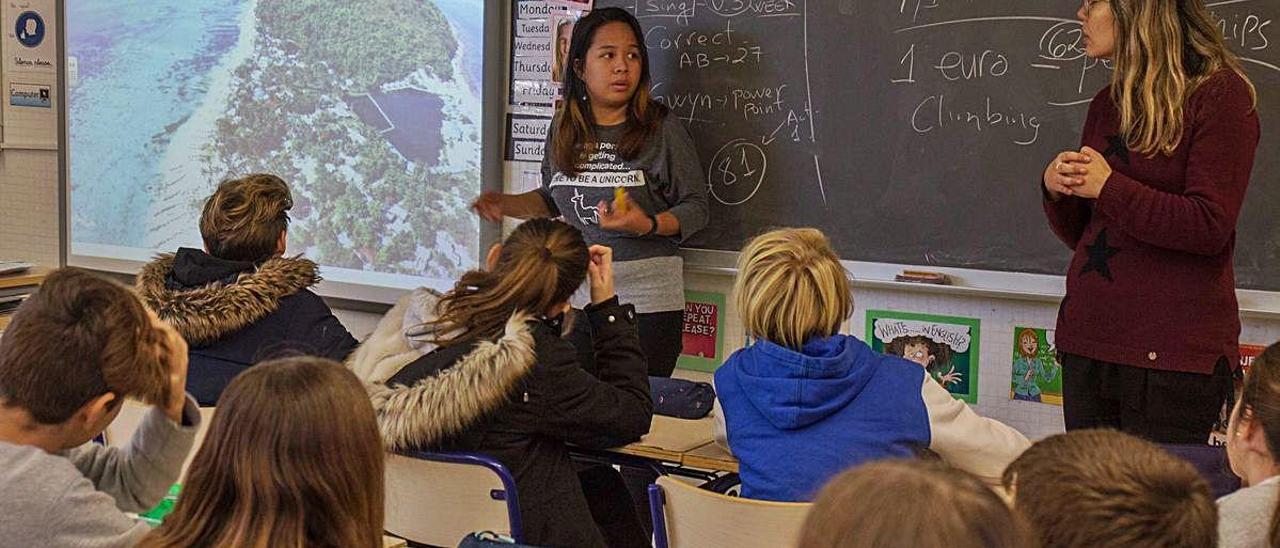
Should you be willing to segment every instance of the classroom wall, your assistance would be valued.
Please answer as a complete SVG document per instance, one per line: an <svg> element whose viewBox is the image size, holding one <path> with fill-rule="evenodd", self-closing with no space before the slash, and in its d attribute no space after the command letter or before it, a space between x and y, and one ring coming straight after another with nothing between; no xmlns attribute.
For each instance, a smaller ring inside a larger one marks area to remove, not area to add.
<svg viewBox="0 0 1280 548"><path fill-rule="evenodd" d="M0 260L19 260L45 265L58 265L59 256L58 160L56 151L7 149L0 151ZM6 135L14 135L12 126L6 130Z"/></svg>

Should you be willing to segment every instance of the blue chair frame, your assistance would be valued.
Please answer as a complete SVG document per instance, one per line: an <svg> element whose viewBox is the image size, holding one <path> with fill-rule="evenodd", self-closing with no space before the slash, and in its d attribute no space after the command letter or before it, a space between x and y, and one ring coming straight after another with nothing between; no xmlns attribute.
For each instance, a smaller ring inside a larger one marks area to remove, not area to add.
<svg viewBox="0 0 1280 548"><path fill-rule="evenodd" d="M498 476L503 485L503 489L492 489L489 496L494 500L505 501L513 540L518 543L524 543L523 526L518 503L518 494L514 478L506 466L489 456L475 453L453 452L403 451L396 453L403 456L422 460L485 467Z"/></svg>
<svg viewBox="0 0 1280 548"><path fill-rule="evenodd" d="M664 509L665 503L664 494L661 487L655 483L648 485L648 496L653 528L653 539L655 548L669 548L669 542L665 520L665 514Z"/></svg>

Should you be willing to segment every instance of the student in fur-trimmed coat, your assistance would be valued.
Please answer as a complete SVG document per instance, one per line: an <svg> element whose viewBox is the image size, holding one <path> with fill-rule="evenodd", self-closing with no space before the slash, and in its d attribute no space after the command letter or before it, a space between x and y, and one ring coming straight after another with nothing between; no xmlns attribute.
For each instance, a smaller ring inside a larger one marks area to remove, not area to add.
<svg viewBox="0 0 1280 548"><path fill-rule="evenodd" d="M272 175L257 174L223 182L204 205L199 227L207 251L181 247L176 254L164 254L144 267L137 278L136 289L146 304L184 336L190 347L187 389L203 407L215 405L223 389L238 374L259 361L287 354L304 354L344 361L358 343L319 297L308 289L320 281L316 264L306 259L283 257L292 200L286 182Z"/></svg>
<svg viewBox="0 0 1280 548"><path fill-rule="evenodd" d="M652 411L645 358L640 345L633 307L620 304L613 289L610 248L586 245L579 231L559 221L535 219L522 224L487 256L488 271L470 271L444 296L423 288L402 299L380 323L372 336L353 354L349 364L361 379L374 385L371 392L385 443L390 450L421 449L482 453L501 461L514 474L527 543L534 545L588 547L649 546L621 476L609 466L581 466L570 461L567 443L588 448L609 448L632 442L648 432ZM594 332L595 377L580 367L576 349L560 335L570 329L562 324L571 296L589 274L592 303L576 321L591 321Z"/></svg>

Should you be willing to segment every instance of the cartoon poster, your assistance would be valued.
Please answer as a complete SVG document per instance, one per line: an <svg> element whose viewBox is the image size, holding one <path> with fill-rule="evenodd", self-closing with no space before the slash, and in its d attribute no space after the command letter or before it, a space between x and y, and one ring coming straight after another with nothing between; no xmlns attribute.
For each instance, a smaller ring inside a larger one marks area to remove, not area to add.
<svg viewBox="0 0 1280 548"><path fill-rule="evenodd" d="M1228 396L1221 409L1219 418L1215 423L1209 437L1208 443L1212 445L1225 446L1227 440L1229 420L1236 401L1242 388L1243 378L1249 371L1255 358L1266 348L1262 345L1242 344L1240 348L1240 359L1239 368L1234 376L1234 389Z"/></svg>
<svg viewBox="0 0 1280 548"><path fill-rule="evenodd" d="M978 386L978 345L980 337L980 323L979 319L870 310L867 313L867 339L874 350L903 357L922 365L931 377L957 398L972 404L977 404Z"/></svg>
<svg viewBox="0 0 1280 548"><path fill-rule="evenodd" d="M1062 406L1062 369L1056 357L1053 330L1024 327L1015 327L1010 398L1016 400L1031 401Z"/></svg>
<svg viewBox="0 0 1280 548"><path fill-rule="evenodd" d="M712 372L723 362L723 330L725 303L725 295L717 293L686 291L682 338L682 350L677 362L678 368Z"/></svg>

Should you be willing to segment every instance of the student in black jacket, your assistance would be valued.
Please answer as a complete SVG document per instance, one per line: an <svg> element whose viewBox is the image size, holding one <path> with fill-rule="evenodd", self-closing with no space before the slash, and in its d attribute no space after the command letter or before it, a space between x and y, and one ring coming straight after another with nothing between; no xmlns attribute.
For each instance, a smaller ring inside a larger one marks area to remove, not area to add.
<svg viewBox="0 0 1280 548"><path fill-rule="evenodd" d="M649 430L652 410L647 381L647 363L638 339L634 308L619 303L613 288L610 248L586 245L579 231L559 221L536 219L525 222L487 256L487 271L470 271L444 296L422 288L401 300L353 357L350 364L362 379L375 384L371 392L386 445L393 450L414 448L485 453L505 464L514 474L528 544L585 547L649 545L620 477L611 467L585 467L571 462L567 444L591 448L616 447L636 440ZM562 337L570 297L589 275L592 304L575 321L591 321L595 334L596 376L579 367L576 349Z"/></svg>
<svg viewBox="0 0 1280 548"><path fill-rule="evenodd" d="M223 389L236 375L259 361L285 355L314 355L342 362L358 344L319 296L307 289L320 281L316 263L299 257L283 257L292 198L285 182L274 175L256 174L223 182L205 204L199 224L206 250L179 248L176 254L164 254L144 267L137 278L136 287L144 302L181 334L190 345L187 389L203 407L215 405Z"/></svg>

